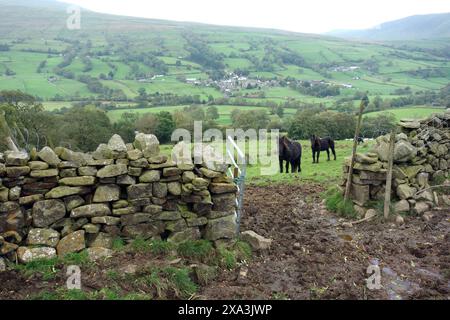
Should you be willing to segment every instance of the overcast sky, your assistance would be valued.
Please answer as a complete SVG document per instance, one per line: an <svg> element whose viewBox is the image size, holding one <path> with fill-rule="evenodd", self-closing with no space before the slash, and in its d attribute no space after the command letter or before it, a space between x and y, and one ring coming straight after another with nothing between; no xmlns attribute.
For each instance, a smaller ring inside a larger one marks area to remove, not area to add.
<svg viewBox="0 0 450 320"><path fill-rule="evenodd" d="M95 11L116 14L150 18L198 22L225 25L273 28L299 32L320 33L338 29L358 29L374 27L383 22L397 19L412 15L445 12L450 12L450 0L444 0L288 0L60 0L64 2L70 2Z"/></svg>

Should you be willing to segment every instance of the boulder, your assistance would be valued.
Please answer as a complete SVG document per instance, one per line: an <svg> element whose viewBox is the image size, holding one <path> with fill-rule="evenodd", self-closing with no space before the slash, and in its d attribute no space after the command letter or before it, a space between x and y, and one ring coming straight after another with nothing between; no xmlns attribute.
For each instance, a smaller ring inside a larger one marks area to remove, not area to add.
<svg viewBox="0 0 450 320"><path fill-rule="evenodd" d="M17 255L19 262L24 264L29 263L33 261L45 259L51 259L56 257L56 251L54 248L46 247L29 248L27 247L19 247L17 250Z"/></svg>
<svg viewBox="0 0 450 320"><path fill-rule="evenodd" d="M55 222L63 218L66 214L66 210L65 206L63 202L59 200L43 200L34 203L32 211L33 225L38 228L44 228L49 226Z"/></svg>
<svg viewBox="0 0 450 320"><path fill-rule="evenodd" d="M31 170L45 170L49 168L49 164L45 162L41 161L30 161L29 163L28 161L28 166L29 166Z"/></svg>
<svg viewBox="0 0 450 320"><path fill-rule="evenodd" d="M121 175L123 176L118 176L116 182L119 185L123 185L127 186L136 184L136 178L129 175Z"/></svg>
<svg viewBox="0 0 450 320"><path fill-rule="evenodd" d="M70 177L64 178L59 180L59 184L62 186L91 186L95 184L96 180L96 178L92 176L80 176L78 177Z"/></svg>
<svg viewBox="0 0 450 320"><path fill-rule="evenodd" d="M78 252L86 248L85 239L85 232L84 230L80 230L72 233L68 235L61 239L57 246L57 252L59 256L64 257L66 254L71 253Z"/></svg>
<svg viewBox="0 0 450 320"><path fill-rule="evenodd" d="M71 218L92 217L97 217L110 215L111 213L109 206L106 204L89 204L91 205L87 205L79 207L78 207L72 210L70 216Z"/></svg>
<svg viewBox="0 0 450 320"><path fill-rule="evenodd" d="M237 191L237 187L235 184L217 183L211 183L209 188L211 192L212 193L216 194L231 193L236 193Z"/></svg>
<svg viewBox="0 0 450 320"><path fill-rule="evenodd" d="M108 165L101 169L97 172L97 177L101 178L105 178L114 177L126 174L128 173L128 169L126 165L120 164L116 164L114 165Z"/></svg>
<svg viewBox="0 0 450 320"><path fill-rule="evenodd" d="M84 187L77 187L62 186L54 188L47 193L45 194L45 198L50 199L57 199L69 196L86 194L90 192L90 188Z"/></svg>
<svg viewBox="0 0 450 320"><path fill-rule="evenodd" d="M139 177L139 181L143 183L150 183L160 181L161 177L161 175L160 171L156 170L148 170L150 171L146 171Z"/></svg>
<svg viewBox="0 0 450 320"><path fill-rule="evenodd" d="M31 246L35 246L37 245L39 246L56 247L59 241L60 237L59 233L56 231L52 229L48 229L34 228L29 231L27 238L27 244Z"/></svg>
<svg viewBox="0 0 450 320"><path fill-rule="evenodd" d="M85 201L81 196L77 195L73 195L75 196L71 196L64 198L64 202L67 210L69 212L76 208L85 204Z"/></svg>
<svg viewBox="0 0 450 320"><path fill-rule="evenodd" d="M214 241L220 239L232 239L236 237L237 228L236 219L234 215L231 215L220 218L214 219L210 219L205 227L205 231L204 238L208 240Z"/></svg>
<svg viewBox="0 0 450 320"><path fill-rule="evenodd" d="M114 134L110 139L108 143L108 147L115 153L118 155L125 155L127 152L127 148L125 143L121 137L120 135Z"/></svg>
<svg viewBox="0 0 450 320"><path fill-rule="evenodd" d="M273 240L265 238L259 235L253 231L249 230L241 233L241 239L246 242L249 243L253 250L257 251L269 249L271 245Z"/></svg>
<svg viewBox="0 0 450 320"><path fill-rule="evenodd" d="M6 152L5 153L5 162L7 166L26 166L30 158L29 154L25 152L17 151L8 151Z"/></svg>
<svg viewBox="0 0 450 320"><path fill-rule="evenodd" d="M113 244L113 237L109 234L101 232L97 234L89 235L87 243L89 248L98 247L111 249Z"/></svg>
<svg viewBox="0 0 450 320"><path fill-rule="evenodd" d="M42 148L42 150L37 153L38 158L39 158L48 164L52 166L57 166L61 161L54 151L49 147L45 146L47 147Z"/></svg>
<svg viewBox="0 0 450 320"><path fill-rule="evenodd" d="M165 198L167 195L168 191L168 187L166 183L165 183L155 182L157 183L153 183L153 187L152 192L153 196L159 198Z"/></svg>
<svg viewBox="0 0 450 320"><path fill-rule="evenodd" d="M112 257L114 252L110 249L99 247L90 247L92 248L87 248L86 251L88 255L88 257L91 261L95 261L108 259Z"/></svg>
<svg viewBox="0 0 450 320"><path fill-rule="evenodd" d="M133 144L134 147L142 151L145 158L148 158L159 154L160 150L159 146L159 142L156 136L151 134L138 133L135 137L135 140Z"/></svg>
<svg viewBox="0 0 450 320"><path fill-rule="evenodd" d="M396 203L394 208L394 212L398 214L399 213L406 213L410 211L410 205L408 201L406 200L402 200Z"/></svg>
<svg viewBox="0 0 450 320"><path fill-rule="evenodd" d="M168 192L172 195L177 196L181 195L181 184L178 182L171 182L167 184Z"/></svg>
<svg viewBox="0 0 450 320"><path fill-rule="evenodd" d="M402 184L397 187L397 194L400 199L404 200L409 199L413 197L417 190L418 189L413 188L406 184Z"/></svg>
<svg viewBox="0 0 450 320"><path fill-rule="evenodd" d="M148 222L152 220L152 214L146 213L135 213L137 214L122 215L120 218L121 224L122 226L135 225Z"/></svg>
<svg viewBox="0 0 450 320"><path fill-rule="evenodd" d="M97 203L106 202L116 201L120 199L120 187L116 185L112 184L107 184L109 185L102 185L98 186L96 190L94 195L93 202Z"/></svg>
<svg viewBox="0 0 450 320"><path fill-rule="evenodd" d="M91 222L94 224L102 224L110 226L117 225L121 222L120 218L109 216L103 216L101 217L95 217L91 218Z"/></svg>
<svg viewBox="0 0 450 320"><path fill-rule="evenodd" d="M412 144L407 141L402 140L395 144L394 153L394 160L396 163L407 162L413 159L417 154L417 148L415 148Z"/></svg>
<svg viewBox="0 0 450 320"><path fill-rule="evenodd" d="M134 161L139 159L143 157L143 154L141 150L137 149L135 149L127 151L127 158L132 161Z"/></svg>
<svg viewBox="0 0 450 320"><path fill-rule="evenodd" d="M122 235L129 238L135 238L139 237L144 239L146 240L155 236L157 236L164 231L164 224L160 222L157 223L154 222L150 223L143 223L135 225L128 225L122 228Z"/></svg>
<svg viewBox="0 0 450 320"><path fill-rule="evenodd" d="M152 184L141 183L143 184L138 184L132 185L127 188L128 198L128 199L132 200L135 199L139 199L152 197L153 193L152 192L152 188L153 190Z"/></svg>
<svg viewBox="0 0 450 320"><path fill-rule="evenodd" d="M168 238L167 240L168 242L177 244L192 240L197 240L201 238L201 236L200 232L198 228L188 228L180 232L176 232L171 234Z"/></svg>
<svg viewBox="0 0 450 320"><path fill-rule="evenodd" d="M430 206L425 202L417 202L414 207L414 212L419 215L420 215L426 212L430 209Z"/></svg>
<svg viewBox="0 0 450 320"><path fill-rule="evenodd" d="M96 175L98 171L96 167L92 166L86 166L78 168L78 174L81 176L96 176Z"/></svg>
<svg viewBox="0 0 450 320"><path fill-rule="evenodd" d="M16 166L14 167L6 167L6 174L8 178L17 178L23 176L25 176L29 174L31 170L30 167L26 166Z"/></svg>

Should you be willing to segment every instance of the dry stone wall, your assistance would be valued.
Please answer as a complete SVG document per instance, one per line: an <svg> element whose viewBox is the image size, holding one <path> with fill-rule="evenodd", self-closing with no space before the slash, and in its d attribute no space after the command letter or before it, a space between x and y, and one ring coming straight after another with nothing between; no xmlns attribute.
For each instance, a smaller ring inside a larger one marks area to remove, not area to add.
<svg viewBox="0 0 450 320"><path fill-rule="evenodd" d="M232 239L236 236L235 206L236 200L236 186L226 174L227 166L209 161L202 165L197 165L160 154L159 143L154 135L137 134L133 144L125 144L120 136L114 135L107 144L101 144L94 153L82 153L59 147L53 150L49 147L30 153L6 151L0 158L0 257L24 263L41 258L49 258L87 249L90 256L109 255L114 239L118 237L129 239L140 237L146 239L163 239L174 243L201 238L213 241Z"/></svg>
<svg viewBox="0 0 450 320"><path fill-rule="evenodd" d="M430 181L439 181L443 182L449 177L450 169L450 109L443 114L434 115L422 121L412 120L402 120L400 124L402 132L396 135L396 140L394 152L393 183L392 187L396 213L405 213L410 212L418 214L422 214L437 204L450 205L448 195L438 195L430 186ZM357 154L352 181L351 197L358 209L367 206L370 201L384 201L389 151L389 135L377 137L376 143L371 152L364 154ZM344 167L344 180L349 170L350 159L346 159Z"/></svg>

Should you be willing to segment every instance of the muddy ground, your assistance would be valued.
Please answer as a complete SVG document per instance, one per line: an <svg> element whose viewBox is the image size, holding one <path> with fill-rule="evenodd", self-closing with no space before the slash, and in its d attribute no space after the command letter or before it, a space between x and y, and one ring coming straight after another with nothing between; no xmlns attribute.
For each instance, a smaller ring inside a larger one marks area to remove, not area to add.
<svg viewBox="0 0 450 320"><path fill-rule="evenodd" d="M324 191L321 186L312 184L262 187L248 187L245 196L245 206L241 230L252 230L265 237L273 239L271 249L265 252L257 253L252 260L233 271L222 271L217 279L199 290L196 299L450 299L450 209L433 210L433 218L427 222L418 217L405 217L406 223L401 226L390 223L375 222L365 223L349 228L342 227L342 223L346 221L325 209L319 194ZM15 270L0 273L0 299L27 299L44 290L51 292L65 284L65 274L59 274L50 281L44 281L38 276L25 277L21 272ZM169 264L173 262L162 259L149 261L145 254L135 253L121 253L102 265L87 270L83 275L83 286L89 290L98 290L110 284L111 279L105 275L105 270L115 270L122 274L130 267L156 263ZM366 285L367 269L371 265L379 265L382 287L377 290L369 290ZM136 286L123 281L116 281L123 291L136 291ZM163 298L178 298L175 294ZM145 288L137 289L148 294Z"/></svg>
<svg viewBox="0 0 450 320"><path fill-rule="evenodd" d="M208 298L225 299L257 299L261 298L292 299L450 299L450 209L434 211L434 217L426 223L417 217L406 218L406 225L398 226L392 223L365 223L349 229L340 226L344 220L325 210L319 195L324 190L318 185L301 185L296 186L252 187L247 188L242 226L242 230L251 230L274 240L271 249L257 257L249 264L247 277L236 279L236 275L224 275L221 281L203 290L203 295ZM371 291L366 288L367 269L370 264L378 264L380 268L382 289Z"/></svg>

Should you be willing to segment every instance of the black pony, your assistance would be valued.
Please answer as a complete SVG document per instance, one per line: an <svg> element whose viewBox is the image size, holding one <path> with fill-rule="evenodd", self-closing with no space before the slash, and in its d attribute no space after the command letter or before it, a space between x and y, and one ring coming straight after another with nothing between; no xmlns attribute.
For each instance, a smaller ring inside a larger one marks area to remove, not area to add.
<svg viewBox="0 0 450 320"><path fill-rule="evenodd" d="M291 173L301 172L301 165L302 147L300 143L292 141L285 136L279 138L279 155L280 173L283 173L283 161L286 161L286 173L290 172L289 171L289 163L291 166Z"/></svg>
<svg viewBox="0 0 450 320"><path fill-rule="evenodd" d="M334 140L329 137L322 139L314 135L311 138L311 145L313 157L313 163L319 163L319 158L321 150L322 151L326 151L328 156L328 161L330 161L330 148L334 156L334 160L336 160L335 145L335 144Z"/></svg>

